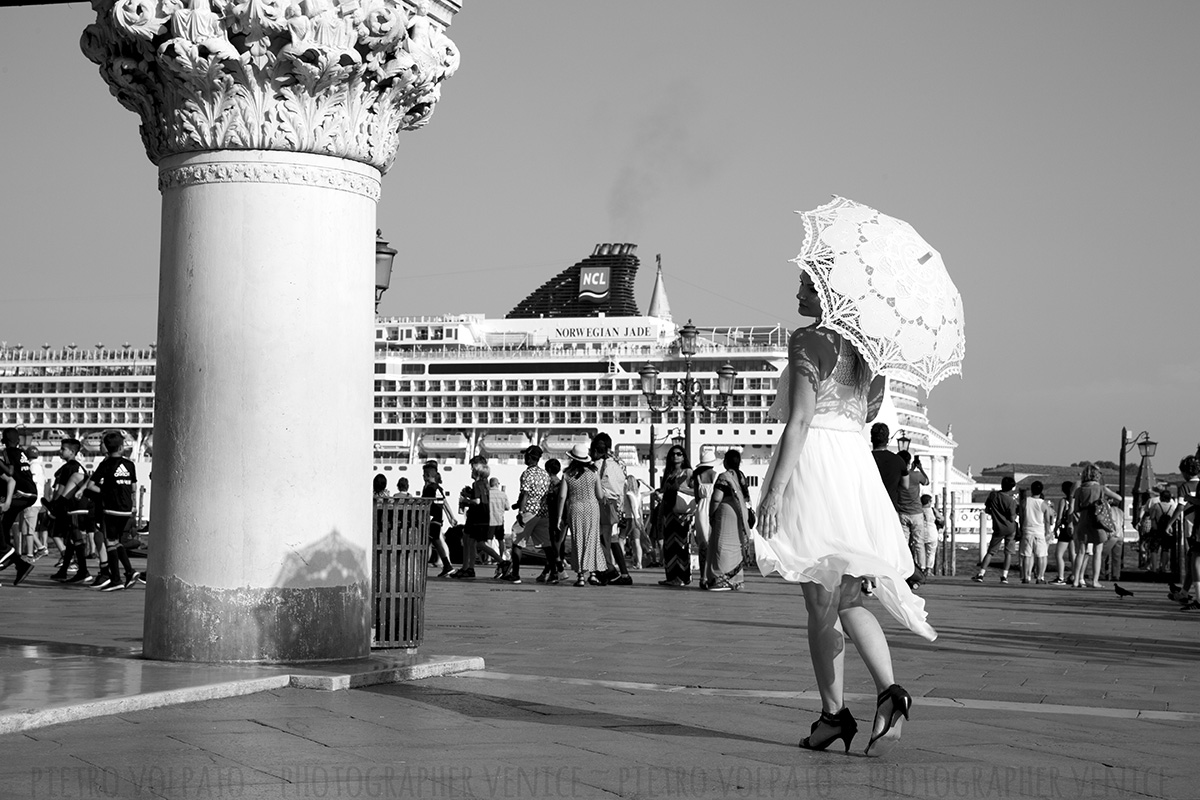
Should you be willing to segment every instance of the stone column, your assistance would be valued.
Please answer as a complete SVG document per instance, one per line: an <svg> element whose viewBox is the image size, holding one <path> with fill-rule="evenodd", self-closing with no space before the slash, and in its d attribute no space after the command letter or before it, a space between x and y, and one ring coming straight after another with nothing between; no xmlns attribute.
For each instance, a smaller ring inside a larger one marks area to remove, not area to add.
<svg viewBox="0 0 1200 800"><path fill-rule="evenodd" d="M96 0L97 22L86 29L81 44L121 103L139 114L146 153L159 168L162 211L153 516L144 626L144 653L153 659L211 662L276 662L353 659L370 653L372 397L375 209L382 177L395 158L399 132L425 125L459 57L444 31L458 2L400 4L394 0L255 0Z"/></svg>

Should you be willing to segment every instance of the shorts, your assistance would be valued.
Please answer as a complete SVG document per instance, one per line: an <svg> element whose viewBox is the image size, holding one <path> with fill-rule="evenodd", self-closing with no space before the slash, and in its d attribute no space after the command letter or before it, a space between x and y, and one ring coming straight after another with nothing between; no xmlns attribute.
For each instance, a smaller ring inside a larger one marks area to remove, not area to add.
<svg viewBox="0 0 1200 800"><path fill-rule="evenodd" d="M921 544L925 541L926 529L925 522L923 514L903 514L902 512L899 516L901 527L905 533L907 540L912 544Z"/></svg>
<svg viewBox="0 0 1200 800"><path fill-rule="evenodd" d="M494 525L490 526L492 531L492 538L502 542L505 538L506 534L505 528L503 524L499 525Z"/></svg>
<svg viewBox="0 0 1200 800"><path fill-rule="evenodd" d="M1020 550L1021 557L1035 557L1042 558L1048 556L1048 545L1044 534L1026 534L1021 541Z"/></svg>
<svg viewBox="0 0 1200 800"><path fill-rule="evenodd" d="M1019 551L1019 544L1015 532L1006 533L1002 532L993 532L987 550L989 554L999 550L1001 543L1003 543L1003 551L1012 555L1017 555Z"/></svg>
<svg viewBox="0 0 1200 800"><path fill-rule="evenodd" d="M84 539L83 533L78 524L79 516L63 512L56 515L53 519L53 537L74 544L81 544Z"/></svg>
<svg viewBox="0 0 1200 800"><path fill-rule="evenodd" d="M539 548L550 546L551 540L549 520L546 515L540 515L527 521L518 539L529 543L532 547Z"/></svg>
<svg viewBox="0 0 1200 800"><path fill-rule="evenodd" d="M428 527L428 536L430 542L437 542L440 536L442 528L442 523L430 520Z"/></svg>
<svg viewBox="0 0 1200 800"><path fill-rule="evenodd" d="M489 542L494 536L493 527L489 524L468 523L465 528L465 532L468 537L477 542Z"/></svg>
<svg viewBox="0 0 1200 800"><path fill-rule="evenodd" d="M102 517L105 539L108 544L114 546L127 538L126 533L131 527L133 522L132 516L123 516L105 513Z"/></svg>
<svg viewBox="0 0 1200 800"><path fill-rule="evenodd" d="M1088 527L1089 528L1076 528L1074 540L1077 546L1086 545L1103 545L1108 539L1110 534L1106 531L1100 529Z"/></svg>

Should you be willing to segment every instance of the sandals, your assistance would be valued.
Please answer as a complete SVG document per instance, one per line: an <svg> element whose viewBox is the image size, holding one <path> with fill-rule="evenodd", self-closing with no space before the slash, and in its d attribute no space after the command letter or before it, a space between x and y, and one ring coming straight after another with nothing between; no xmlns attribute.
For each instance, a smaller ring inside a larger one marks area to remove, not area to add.
<svg viewBox="0 0 1200 800"><path fill-rule="evenodd" d="M836 714L832 714L822 711L818 720L812 724L809 736L800 741L798 746L803 749L818 751L824 751L835 741L842 740L847 754L850 749L851 743L858 730L857 722L847 708L843 708ZM821 738L816 737L817 729L823 725L830 730L828 736Z"/></svg>
<svg viewBox="0 0 1200 800"><path fill-rule="evenodd" d="M902 720L908 720L913 698L898 684L893 684L878 694L877 700L876 721L877 723L885 703L891 702L891 709L884 720L884 725L878 733L873 733L865 751L865 755L879 755L885 755L900 739Z"/></svg>

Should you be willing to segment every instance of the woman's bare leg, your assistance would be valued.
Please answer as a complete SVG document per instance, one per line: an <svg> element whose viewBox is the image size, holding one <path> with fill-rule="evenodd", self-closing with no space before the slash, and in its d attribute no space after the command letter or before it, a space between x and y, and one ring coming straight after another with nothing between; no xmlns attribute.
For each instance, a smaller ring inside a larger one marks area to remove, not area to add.
<svg viewBox="0 0 1200 800"><path fill-rule="evenodd" d="M807 614L807 634L811 658L824 711L834 715L843 708L843 685L845 641L839 620L839 606L841 586L831 593L816 583L801 583Z"/></svg>
<svg viewBox="0 0 1200 800"><path fill-rule="evenodd" d="M861 587L862 579L846 576L841 586L839 616L843 627L853 641L876 685L876 692L884 691L895 682L888 643L880 625L873 613L865 607Z"/></svg>

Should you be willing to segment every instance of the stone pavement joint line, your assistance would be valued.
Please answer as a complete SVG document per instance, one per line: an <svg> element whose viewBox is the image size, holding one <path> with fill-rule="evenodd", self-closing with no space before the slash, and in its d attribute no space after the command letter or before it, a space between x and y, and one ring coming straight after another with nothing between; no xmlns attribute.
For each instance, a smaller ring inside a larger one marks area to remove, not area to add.
<svg viewBox="0 0 1200 800"><path fill-rule="evenodd" d="M818 691L791 691L720 688L592 679L555 677L506 673L484 670L459 672L458 677L515 682L554 682L568 685L598 687L630 692L645 691L703 696L803 700L821 702ZM1145 719L1186 722L1200 721L1200 713L1082 706L1046 703L1030 703L962 698L920 697L919 704L932 707L994 711L1027 712L1104 717L1124 719ZM873 694L845 693L844 697L850 701L873 703L877 699Z"/></svg>
<svg viewBox="0 0 1200 800"><path fill-rule="evenodd" d="M240 696L289 687L333 691L444 676L467 670L483 670L484 660L479 657L396 655L377 654L368 658L344 663L276 666L196 665L149 661L136 656L82 658L73 655L56 657L43 645L43 659L49 666L23 672L22 689L6 691L0 701L0 734L14 733L83 719ZM0 664L13 657L0 645Z"/></svg>

